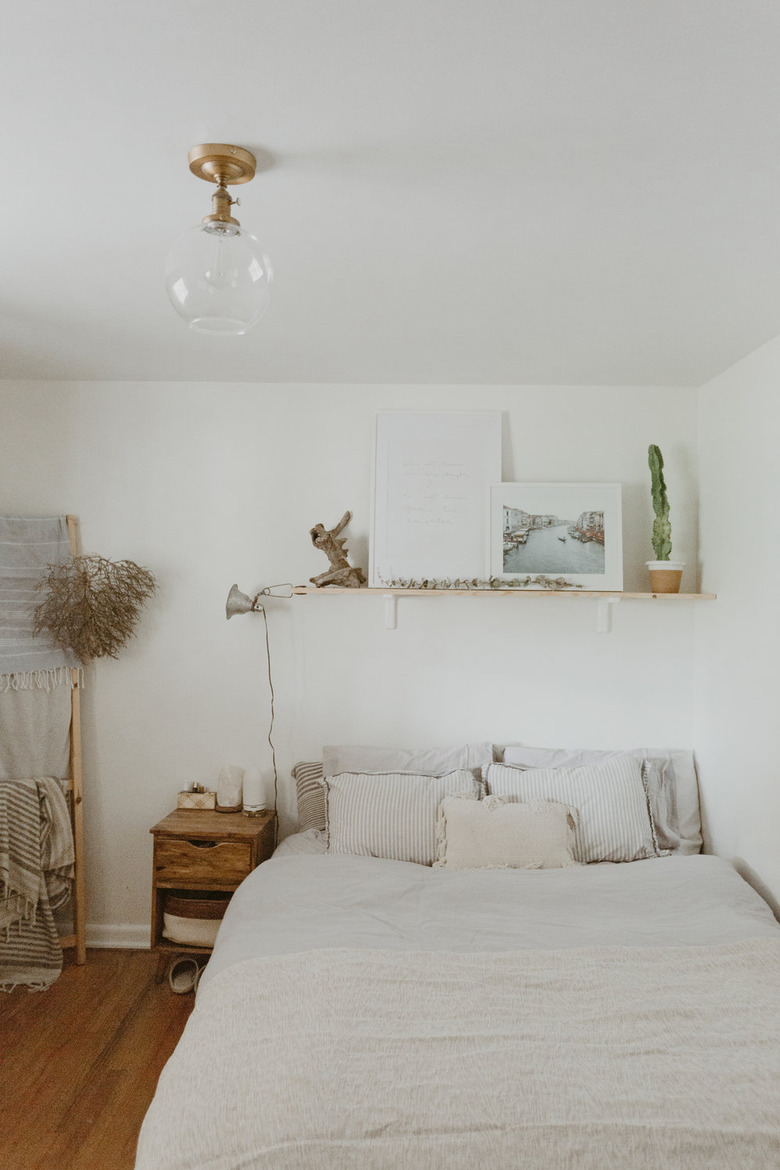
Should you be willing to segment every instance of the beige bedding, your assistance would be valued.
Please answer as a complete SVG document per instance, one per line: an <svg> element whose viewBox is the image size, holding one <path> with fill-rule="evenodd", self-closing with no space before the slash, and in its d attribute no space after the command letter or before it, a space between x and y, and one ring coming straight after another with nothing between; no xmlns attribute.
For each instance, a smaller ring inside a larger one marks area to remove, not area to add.
<svg viewBox="0 0 780 1170"><path fill-rule="evenodd" d="M704 947L597 947L476 954L327 949L246 960L222 970L203 988L180 1045L164 1071L139 1141L137 1170L497 1170L656 1170L660 1168L770 1170L780 1166L780 940L765 938Z"/></svg>

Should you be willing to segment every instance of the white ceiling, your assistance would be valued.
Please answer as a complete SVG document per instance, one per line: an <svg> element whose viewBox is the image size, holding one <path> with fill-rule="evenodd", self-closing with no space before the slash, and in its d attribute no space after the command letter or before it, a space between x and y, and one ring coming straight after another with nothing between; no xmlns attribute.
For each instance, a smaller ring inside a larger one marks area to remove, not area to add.
<svg viewBox="0 0 780 1170"><path fill-rule="evenodd" d="M699 384L780 331L780 6L776 0L234 0L222 4L197 0L27 0L4 4L0 32L0 154L4 168L0 222L0 376L7 378L310 382ZM271 166L241 191L240 220L262 237L276 275L271 310L252 333L241 339L193 335L168 305L161 277L169 243L209 210L211 188L188 173L187 151L202 141L226 141L271 153Z"/></svg>

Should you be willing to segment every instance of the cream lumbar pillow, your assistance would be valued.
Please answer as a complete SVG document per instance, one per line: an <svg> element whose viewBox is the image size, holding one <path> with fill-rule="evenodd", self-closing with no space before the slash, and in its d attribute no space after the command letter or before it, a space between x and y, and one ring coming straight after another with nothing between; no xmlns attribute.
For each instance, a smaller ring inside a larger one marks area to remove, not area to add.
<svg viewBox="0 0 780 1170"><path fill-rule="evenodd" d="M458 796L448 796L440 803L437 827L437 856L434 866L460 870L483 868L561 868L579 864L573 856L574 830L578 822L577 810L561 803L539 799L521 803L505 797L490 796L480 801L464 799Z"/></svg>

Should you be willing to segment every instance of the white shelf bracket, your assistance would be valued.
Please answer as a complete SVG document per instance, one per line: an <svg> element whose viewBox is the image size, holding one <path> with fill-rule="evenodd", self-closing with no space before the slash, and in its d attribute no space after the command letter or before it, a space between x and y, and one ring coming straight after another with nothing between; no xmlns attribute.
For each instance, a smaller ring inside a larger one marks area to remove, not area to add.
<svg viewBox="0 0 780 1170"><path fill-rule="evenodd" d="M398 596L394 594L384 594L384 617L386 629L396 629L398 624Z"/></svg>
<svg viewBox="0 0 780 1170"><path fill-rule="evenodd" d="M614 607L622 600L618 597L606 597L600 599L598 605L596 632L600 634L610 633L612 630L612 622Z"/></svg>

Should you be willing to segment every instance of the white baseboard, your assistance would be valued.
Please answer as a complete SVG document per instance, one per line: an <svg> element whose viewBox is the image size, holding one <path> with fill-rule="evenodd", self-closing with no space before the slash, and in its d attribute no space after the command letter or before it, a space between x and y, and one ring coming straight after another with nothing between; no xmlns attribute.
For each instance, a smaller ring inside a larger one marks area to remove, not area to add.
<svg viewBox="0 0 780 1170"><path fill-rule="evenodd" d="M102 949L150 949L150 925L130 924L86 924L86 940L87 946Z"/></svg>

